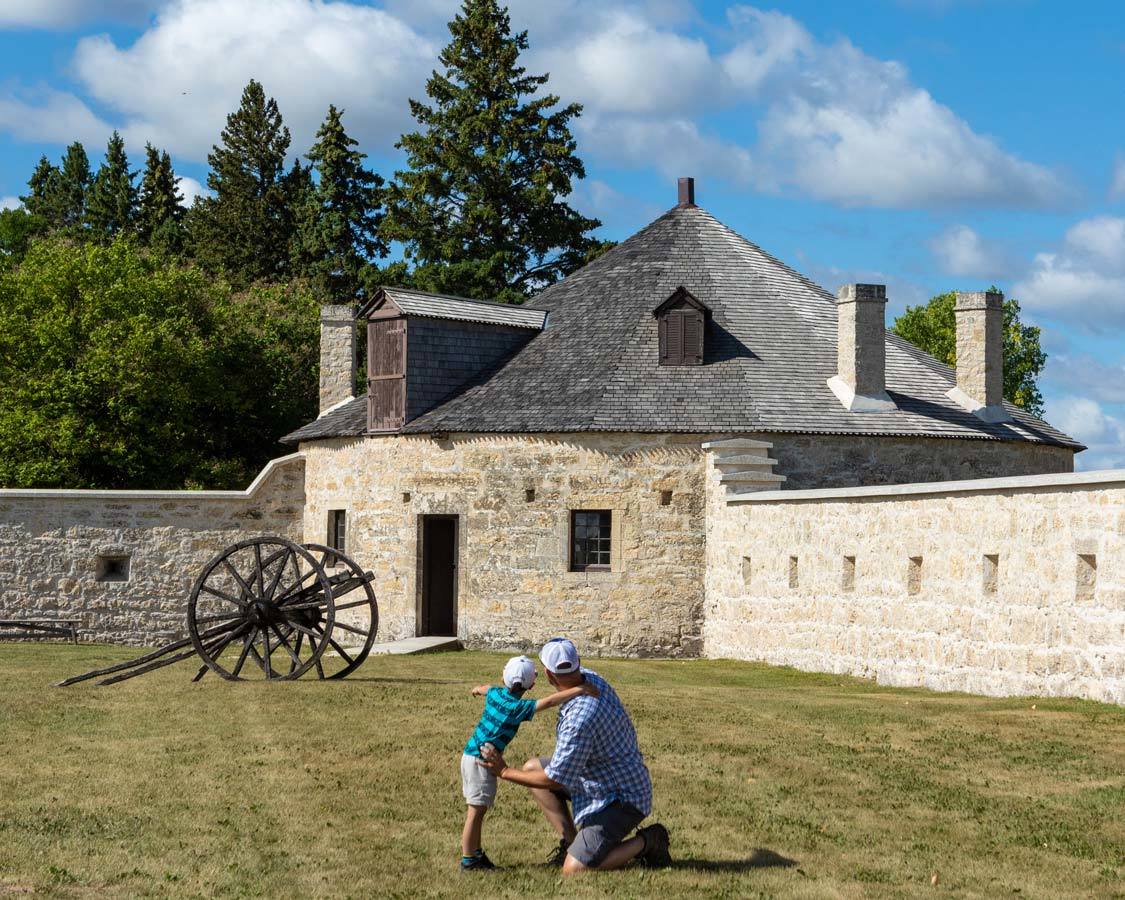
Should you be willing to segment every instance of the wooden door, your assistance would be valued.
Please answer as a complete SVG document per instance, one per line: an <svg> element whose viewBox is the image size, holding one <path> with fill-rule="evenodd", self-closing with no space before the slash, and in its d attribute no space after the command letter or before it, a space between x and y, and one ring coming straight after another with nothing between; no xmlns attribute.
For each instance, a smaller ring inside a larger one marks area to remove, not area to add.
<svg viewBox="0 0 1125 900"><path fill-rule="evenodd" d="M368 430L373 431L397 431L405 422L405 400L406 320L402 318L369 321L368 329Z"/></svg>
<svg viewBox="0 0 1125 900"><path fill-rule="evenodd" d="M454 516L427 515L422 518L422 557L421 562L422 594L419 630L420 635L456 636L457 632L458 517Z"/></svg>

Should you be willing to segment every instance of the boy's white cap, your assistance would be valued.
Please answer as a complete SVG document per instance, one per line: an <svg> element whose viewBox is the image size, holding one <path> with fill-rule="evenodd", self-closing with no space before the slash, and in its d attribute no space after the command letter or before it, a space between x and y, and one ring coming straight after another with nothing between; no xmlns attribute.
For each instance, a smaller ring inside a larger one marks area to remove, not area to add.
<svg viewBox="0 0 1125 900"><path fill-rule="evenodd" d="M503 679L506 686L511 689L517 685L528 691L534 684L536 679L536 670L534 661L526 656L518 656L510 659L506 664L503 671Z"/></svg>
<svg viewBox="0 0 1125 900"><path fill-rule="evenodd" d="M580 659L576 648L573 642L565 638L553 638L544 645L540 654L540 659L546 669L555 674L567 674L578 671L580 667Z"/></svg>

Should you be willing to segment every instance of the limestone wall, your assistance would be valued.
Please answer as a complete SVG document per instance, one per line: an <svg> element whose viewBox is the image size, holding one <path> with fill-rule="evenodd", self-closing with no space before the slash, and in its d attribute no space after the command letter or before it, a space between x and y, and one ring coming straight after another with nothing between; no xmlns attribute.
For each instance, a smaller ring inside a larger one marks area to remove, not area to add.
<svg viewBox="0 0 1125 900"><path fill-rule="evenodd" d="M778 461L775 472L786 476L785 490L928 482L1072 472L1074 465L1074 451L1053 445L984 440L831 435L764 434L749 436L772 442L771 456Z"/></svg>
<svg viewBox="0 0 1125 900"><path fill-rule="evenodd" d="M349 529L347 553L375 573L383 639L415 635L418 621L421 517L426 514L458 515L460 536L458 634L468 645L527 649L556 634L572 635L586 651L620 655L691 655L699 652L703 593L704 531L703 513L704 473L699 436L585 434L581 435L453 435L437 442L428 436L387 436L314 442L302 446L307 460L306 541L324 541L329 509L347 510ZM569 514L572 509L610 509L613 514L613 564L610 572L569 572Z"/></svg>
<svg viewBox="0 0 1125 900"><path fill-rule="evenodd" d="M1125 703L1125 471L942 484L793 492L782 490L727 501L715 472L708 481L707 576L704 641L706 655L791 665L801 669L875 677L880 683L999 695L1022 694L1063 695Z"/></svg>
<svg viewBox="0 0 1125 900"><path fill-rule="evenodd" d="M78 618L81 639L150 646L186 634L185 617L187 596L202 566L221 549L237 540L260 534L273 534L300 539L304 464L298 454L273 461L247 491L199 491L0 490L0 618ZM128 580L99 580L99 559L127 557Z"/></svg>

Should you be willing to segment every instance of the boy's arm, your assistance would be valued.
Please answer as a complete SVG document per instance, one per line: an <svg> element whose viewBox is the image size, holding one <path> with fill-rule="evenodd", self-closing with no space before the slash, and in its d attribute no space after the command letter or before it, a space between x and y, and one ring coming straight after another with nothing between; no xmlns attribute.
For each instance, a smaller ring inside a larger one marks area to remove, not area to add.
<svg viewBox="0 0 1125 900"><path fill-rule="evenodd" d="M536 712L541 712L550 708L562 705L580 696L586 695L594 697L600 696L596 687L588 682L577 686L553 693L537 701L536 706Z"/></svg>
<svg viewBox="0 0 1125 900"><path fill-rule="evenodd" d="M471 691L471 694L478 697L485 696L492 687L492 685L485 684L474 687Z"/></svg>

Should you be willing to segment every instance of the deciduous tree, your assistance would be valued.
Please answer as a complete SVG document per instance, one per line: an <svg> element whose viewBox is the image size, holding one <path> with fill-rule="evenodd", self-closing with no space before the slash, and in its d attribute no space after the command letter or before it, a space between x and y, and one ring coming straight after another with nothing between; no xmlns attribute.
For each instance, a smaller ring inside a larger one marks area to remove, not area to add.
<svg viewBox="0 0 1125 900"><path fill-rule="evenodd" d="M1037 381L1047 361L1047 354L1041 349L1040 328L1023 324L1019 302L1013 298L1005 298L1003 307L1004 358L1004 398L1036 416L1043 415L1043 399ZM924 305L909 307L894 323L892 331L948 365L956 366L956 352L955 291L934 296Z"/></svg>

